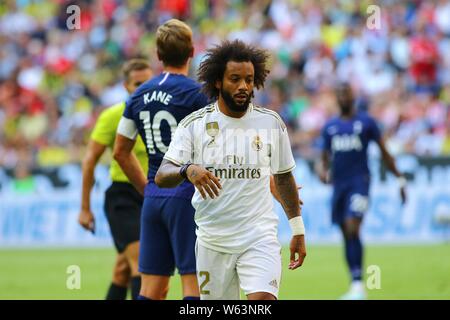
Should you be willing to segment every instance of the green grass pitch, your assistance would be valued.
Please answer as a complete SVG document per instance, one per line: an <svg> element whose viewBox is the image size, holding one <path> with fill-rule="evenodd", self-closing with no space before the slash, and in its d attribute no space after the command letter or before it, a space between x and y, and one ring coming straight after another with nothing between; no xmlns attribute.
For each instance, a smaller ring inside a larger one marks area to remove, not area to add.
<svg viewBox="0 0 450 320"><path fill-rule="evenodd" d="M103 299L110 281L115 252L111 249L89 249L60 248L56 249L0 249L0 299ZM368 290L369 299L450 299L450 243L437 245L405 246L367 246L365 257L365 266L377 265L381 273L380 289ZM347 290L348 276L344 263L342 248L338 246L310 246L304 265L299 269L292 271L287 269L288 248L283 248L283 272L279 298L293 300L316 299L336 299ZM69 265L79 265L81 272L81 289L67 290L66 283L68 275L66 272ZM168 299L180 299L181 295L179 278L176 276L172 278Z"/></svg>

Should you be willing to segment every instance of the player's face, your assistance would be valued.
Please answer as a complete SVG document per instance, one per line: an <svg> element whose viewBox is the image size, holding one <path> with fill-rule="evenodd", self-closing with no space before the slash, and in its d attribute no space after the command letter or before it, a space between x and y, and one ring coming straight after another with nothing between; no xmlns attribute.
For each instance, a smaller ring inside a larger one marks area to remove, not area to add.
<svg viewBox="0 0 450 320"><path fill-rule="evenodd" d="M348 85L342 85L336 89L336 97L342 114L349 114L352 110L354 101L351 87Z"/></svg>
<svg viewBox="0 0 450 320"><path fill-rule="evenodd" d="M226 66L226 67L222 83L220 85L220 93L226 104L231 111L238 112L244 112L247 110L253 94L254 80L254 65L250 62L239 62L229 61Z"/></svg>
<svg viewBox="0 0 450 320"><path fill-rule="evenodd" d="M128 81L125 82L125 87L130 94L134 92L139 86L150 79L152 75L152 71L149 69L144 69L142 70L134 70L130 72Z"/></svg>

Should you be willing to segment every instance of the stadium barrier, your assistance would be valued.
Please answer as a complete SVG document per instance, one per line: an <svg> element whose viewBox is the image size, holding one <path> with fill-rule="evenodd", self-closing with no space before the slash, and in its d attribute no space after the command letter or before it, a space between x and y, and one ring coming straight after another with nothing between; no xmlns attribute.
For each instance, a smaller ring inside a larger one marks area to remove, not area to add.
<svg viewBox="0 0 450 320"><path fill-rule="evenodd" d="M41 175L35 182L35 190L31 193L15 193L9 186L8 175L0 171L0 247L89 246L107 246L112 245L109 229L103 210L104 191L109 184L107 168L99 166L96 171L96 184L92 193L92 209L96 217L96 231L94 235L82 229L76 221L80 206L80 180L81 172L79 166L71 165L60 169L58 178L67 182L63 188L55 187ZM448 162L443 164L439 162L436 166L424 166L422 162L409 158L404 158L397 161L401 171L413 173L412 178L408 185L408 201L406 205L401 206L397 182L391 175L384 176L383 171L378 162L371 162L371 168L373 173L371 189L370 208L363 224L362 237L367 243L430 243L450 241L450 166ZM330 205L331 187L320 183L312 171L309 163L298 159L295 173L297 181L303 186L300 192L304 202L303 213L306 228L308 243L336 243L340 241L339 229L331 225ZM287 244L290 238L289 225L280 205L276 203L275 208L280 220L279 237L282 243Z"/></svg>

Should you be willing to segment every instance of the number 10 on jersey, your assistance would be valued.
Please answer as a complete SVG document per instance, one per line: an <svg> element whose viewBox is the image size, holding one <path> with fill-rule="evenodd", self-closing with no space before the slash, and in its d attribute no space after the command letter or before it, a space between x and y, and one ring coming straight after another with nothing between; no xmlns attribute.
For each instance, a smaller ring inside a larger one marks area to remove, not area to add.
<svg viewBox="0 0 450 320"><path fill-rule="evenodd" d="M171 140L177 125L177 121L172 114L165 110L160 110L154 115L153 119L153 123L151 123L150 111L142 111L139 113L139 117L143 124L143 128L145 133L145 141L147 148L149 154L156 154L155 146L162 153L166 153L169 145L164 144L162 140L161 130L161 126L162 120L167 121L170 132Z"/></svg>

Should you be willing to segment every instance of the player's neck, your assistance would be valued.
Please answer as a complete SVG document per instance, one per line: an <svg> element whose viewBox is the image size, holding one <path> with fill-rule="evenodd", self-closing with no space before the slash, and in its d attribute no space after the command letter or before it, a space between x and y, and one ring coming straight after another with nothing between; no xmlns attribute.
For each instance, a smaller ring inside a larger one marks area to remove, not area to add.
<svg viewBox="0 0 450 320"><path fill-rule="evenodd" d="M350 111L345 113L341 113L340 117L345 120L348 120L353 118L355 114L355 110L353 109Z"/></svg>
<svg viewBox="0 0 450 320"><path fill-rule="evenodd" d="M236 118L242 118L247 112L247 110L246 110L242 112L234 111L229 108L226 103L223 99L222 96L219 96L218 103L218 107L220 111L220 112L229 117Z"/></svg>
<svg viewBox="0 0 450 320"><path fill-rule="evenodd" d="M164 66L163 68L163 72L167 72L173 74L179 74L183 75L188 76L189 70L189 65L187 64L185 65L180 67L168 66Z"/></svg>

